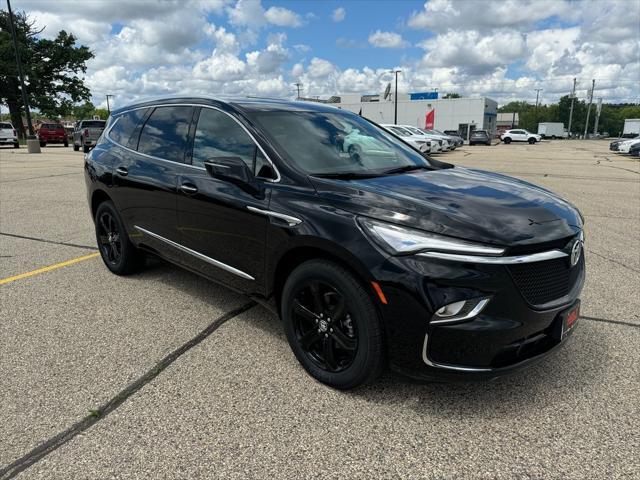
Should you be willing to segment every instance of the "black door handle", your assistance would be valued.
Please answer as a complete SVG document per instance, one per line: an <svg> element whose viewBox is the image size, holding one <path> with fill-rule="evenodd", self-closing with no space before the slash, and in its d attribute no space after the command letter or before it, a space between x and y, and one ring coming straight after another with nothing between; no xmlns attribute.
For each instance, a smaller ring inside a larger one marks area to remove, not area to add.
<svg viewBox="0 0 640 480"><path fill-rule="evenodd" d="M128 171L126 168L122 167L118 167L115 172L122 176L126 176L128 175Z"/></svg>
<svg viewBox="0 0 640 480"><path fill-rule="evenodd" d="M193 185L189 183L185 183L181 184L180 189L186 194L191 195L197 193L198 189Z"/></svg>

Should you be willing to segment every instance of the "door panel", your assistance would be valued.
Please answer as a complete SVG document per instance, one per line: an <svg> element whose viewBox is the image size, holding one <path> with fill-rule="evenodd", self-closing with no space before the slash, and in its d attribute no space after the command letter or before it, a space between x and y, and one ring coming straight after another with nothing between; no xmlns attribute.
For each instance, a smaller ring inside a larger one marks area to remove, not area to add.
<svg viewBox="0 0 640 480"><path fill-rule="evenodd" d="M267 192L263 191L256 196L231 183L213 178L204 170L194 170L178 177L178 187L187 186L186 191L181 189L178 194L178 227L181 244L209 258L213 262L196 256L186 257L187 266L242 291L257 293L264 282L264 267L265 239L268 217L247 210L248 206L267 210L268 203ZM224 265L215 265L219 262Z"/></svg>

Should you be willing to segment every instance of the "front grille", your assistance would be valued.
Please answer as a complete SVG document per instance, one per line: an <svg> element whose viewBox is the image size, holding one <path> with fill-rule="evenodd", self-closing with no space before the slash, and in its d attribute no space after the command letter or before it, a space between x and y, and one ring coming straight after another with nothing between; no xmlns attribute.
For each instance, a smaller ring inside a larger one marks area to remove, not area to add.
<svg viewBox="0 0 640 480"><path fill-rule="evenodd" d="M559 258L539 262L511 265L508 266L509 271L516 285L527 302L532 305L543 305L565 296L569 293L571 281L571 269L566 258ZM582 268L582 260L574 269Z"/></svg>

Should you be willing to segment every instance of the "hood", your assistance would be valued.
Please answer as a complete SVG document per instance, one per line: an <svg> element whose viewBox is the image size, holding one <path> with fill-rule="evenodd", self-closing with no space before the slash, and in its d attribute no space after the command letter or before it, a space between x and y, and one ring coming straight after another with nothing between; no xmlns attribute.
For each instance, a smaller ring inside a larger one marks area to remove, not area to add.
<svg viewBox="0 0 640 480"><path fill-rule="evenodd" d="M576 208L550 191L511 177L493 173L456 167L447 169L429 171L423 170L404 174L352 180L311 178L318 193L338 208L360 215L454 237L507 247L530 245L557 240L575 235L582 226L582 221Z"/></svg>

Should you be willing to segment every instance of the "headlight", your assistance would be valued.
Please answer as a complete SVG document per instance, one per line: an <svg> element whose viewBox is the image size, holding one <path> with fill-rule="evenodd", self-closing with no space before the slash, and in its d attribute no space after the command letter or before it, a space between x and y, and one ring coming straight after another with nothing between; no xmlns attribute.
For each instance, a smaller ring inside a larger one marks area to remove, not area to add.
<svg viewBox="0 0 640 480"><path fill-rule="evenodd" d="M364 232L379 246L392 255L409 254L425 251L449 252L481 255L498 256L505 252L503 248L492 247L409 228L369 219L360 218L358 221Z"/></svg>

